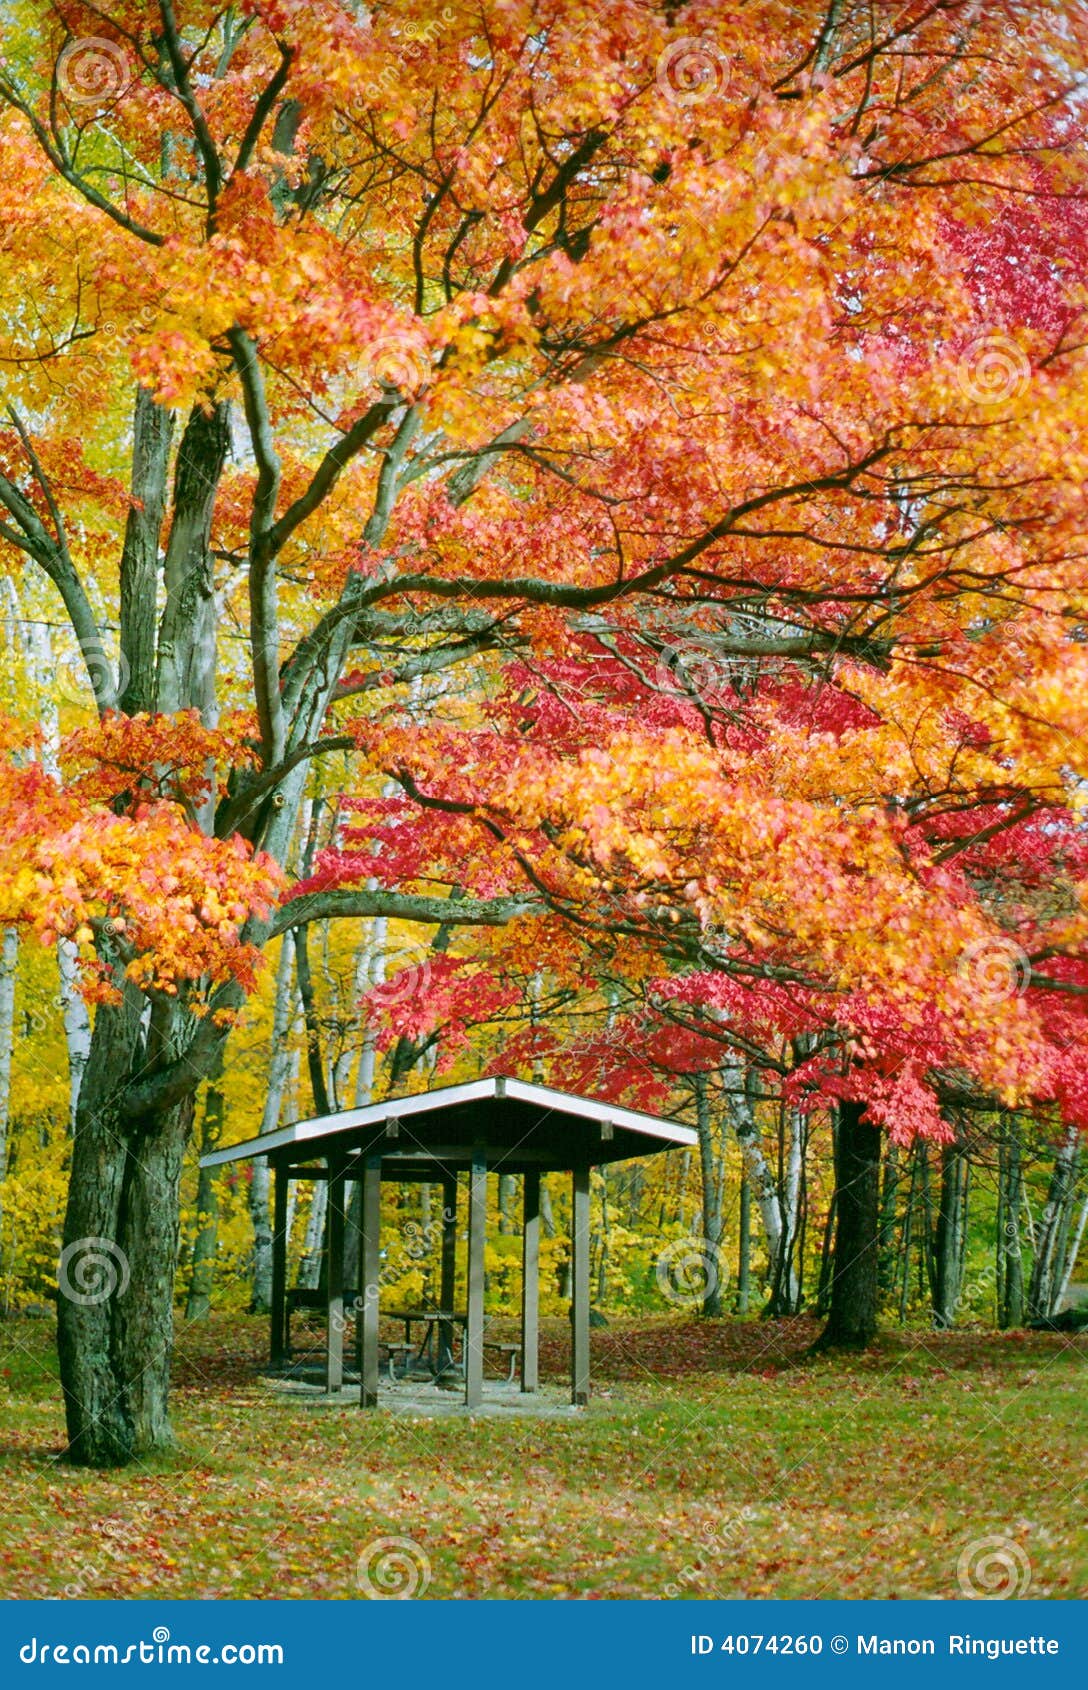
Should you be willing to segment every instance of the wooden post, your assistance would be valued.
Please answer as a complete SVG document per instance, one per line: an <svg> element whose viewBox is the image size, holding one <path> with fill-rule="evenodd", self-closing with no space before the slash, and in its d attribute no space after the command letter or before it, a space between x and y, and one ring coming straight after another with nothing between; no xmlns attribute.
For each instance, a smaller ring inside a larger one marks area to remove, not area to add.
<svg viewBox="0 0 1088 1690"><path fill-rule="evenodd" d="M283 1367L286 1361L286 1290L287 1266L287 1211L289 1178L287 1169L278 1163L274 1169L274 1187L272 1241L272 1275L270 1341L270 1365L274 1370Z"/></svg>
<svg viewBox="0 0 1088 1690"><path fill-rule="evenodd" d="M589 1308L590 1182L589 1167L583 1166L574 1169L572 1175L572 1301L571 1305L572 1341L572 1404L584 1407L589 1401L590 1378L589 1343Z"/></svg>
<svg viewBox="0 0 1088 1690"><path fill-rule="evenodd" d="M345 1260L354 1264L353 1272L348 1276L353 1297L344 1317L350 1313L353 1323L353 1347L352 1354L354 1370L362 1376L362 1336L364 1300L362 1296L363 1272L363 1250L362 1193L357 1162L354 1167L351 1182L346 1182L344 1195L345 1213Z"/></svg>
<svg viewBox="0 0 1088 1690"><path fill-rule="evenodd" d="M478 1406L482 1400L483 1382L484 1264L486 1220L487 1166L483 1151L473 1150L469 1187L469 1233L467 1323L464 1348L465 1386L465 1403L470 1409Z"/></svg>
<svg viewBox="0 0 1088 1690"><path fill-rule="evenodd" d="M452 1312L454 1307L456 1267L457 1215L457 1178L455 1173L444 1176L442 1184L443 1202L439 1307L444 1312ZM453 1367L453 1345L454 1327L451 1321L440 1321L438 1325L438 1347L436 1365L436 1378Z"/></svg>
<svg viewBox="0 0 1088 1690"><path fill-rule="evenodd" d="M540 1172L533 1170L525 1173L523 1181L523 1228L521 1326L521 1389L523 1393L535 1392L538 1387L539 1338L538 1334L539 1296L540 1178Z"/></svg>
<svg viewBox="0 0 1088 1690"><path fill-rule="evenodd" d="M362 1245L360 1263L360 1294L362 1306L359 1316L362 1326L360 1406L365 1409L377 1408L378 1402L379 1337L380 1223L381 1156L368 1156L364 1163L362 1203Z"/></svg>
<svg viewBox="0 0 1088 1690"><path fill-rule="evenodd" d="M343 1299L345 1209L345 1183L343 1158L330 1159L327 1214L328 1244L327 1285L326 1393L339 1394L343 1384L344 1313Z"/></svg>

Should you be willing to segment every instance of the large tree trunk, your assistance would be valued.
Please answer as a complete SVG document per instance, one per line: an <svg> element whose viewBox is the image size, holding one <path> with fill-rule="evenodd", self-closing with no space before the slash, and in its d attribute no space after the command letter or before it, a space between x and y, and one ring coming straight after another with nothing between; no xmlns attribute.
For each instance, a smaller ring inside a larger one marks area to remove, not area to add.
<svg viewBox="0 0 1088 1690"><path fill-rule="evenodd" d="M828 1320L815 1349L864 1349L872 1342L877 1330L881 1137L878 1129L864 1120L865 1103L843 1101L839 1106L835 1144L836 1206L835 1252Z"/></svg>
<svg viewBox="0 0 1088 1690"><path fill-rule="evenodd" d="M145 999L129 985L120 1005L99 1007L78 1108L58 1282L58 1344L71 1462L103 1468L170 1447L173 1442L167 1407L181 1170L192 1123L196 1082L179 1097L141 1118L125 1108L126 1090L146 1068ZM181 1006L162 1012L149 1035L171 1054L182 1055L193 1023Z"/></svg>
<svg viewBox="0 0 1088 1690"><path fill-rule="evenodd" d="M193 1092L152 1121L140 1125L130 1141L121 1216L121 1242L130 1267L130 1285L116 1303L117 1347L121 1378L133 1426L135 1451L139 1456L172 1447L174 1441L168 1413L169 1375L173 1335L173 1307L180 1210L180 1184L185 1150L193 1127L195 1100Z"/></svg>
<svg viewBox="0 0 1088 1690"><path fill-rule="evenodd" d="M118 1242L127 1153L118 1082L131 1071L140 1040L140 997L131 989L120 1007L99 1006L77 1114L58 1282L58 1347L68 1435L68 1458L78 1464L109 1467L130 1460L135 1448L134 1428L120 1361L114 1315L117 1295L130 1278L131 1267Z"/></svg>

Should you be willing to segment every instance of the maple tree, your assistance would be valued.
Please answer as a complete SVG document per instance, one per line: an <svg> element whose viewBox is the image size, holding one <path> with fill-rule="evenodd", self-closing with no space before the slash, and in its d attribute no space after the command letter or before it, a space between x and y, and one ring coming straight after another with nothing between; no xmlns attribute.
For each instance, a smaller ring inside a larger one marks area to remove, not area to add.
<svg viewBox="0 0 1088 1690"><path fill-rule="evenodd" d="M128 1278L109 1302L60 1299L60 1347L72 1458L105 1464L168 1441L167 1377L178 1180L199 1084L217 1074L261 944L299 924L352 913L494 929L493 969L530 960L577 984L601 952L702 1039L760 1054L791 1034L785 1085L838 1106L840 1149L873 1167L876 1121L900 1138L947 1136L941 1097L980 1087L1009 1102L1048 1101L1083 1117L1079 785L1084 773L1082 303L1066 254L1082 243L1079 83L1088 31L1080 4L1056 19L1020 2L718 6L518 0L355 6L294 0L91 7L57 0L15 10L3 28L3 364L12 394L0 440L0 541L7 566L42 576L82 653L98 722L66 735L56 778L11 743L0 798L19 848L6 859L3 918L82 945L96 1014L73 1143L64 1249L101 1241L123 1253ZM347 756L350 825L383 845L343 839L294 887L282 879L314 768ZM979 991L977 967L1025 957L1027 991ZM848 1197L839 1204L840 1262L851 1261ZM392 775L406 805L373 797Z"/></svg>

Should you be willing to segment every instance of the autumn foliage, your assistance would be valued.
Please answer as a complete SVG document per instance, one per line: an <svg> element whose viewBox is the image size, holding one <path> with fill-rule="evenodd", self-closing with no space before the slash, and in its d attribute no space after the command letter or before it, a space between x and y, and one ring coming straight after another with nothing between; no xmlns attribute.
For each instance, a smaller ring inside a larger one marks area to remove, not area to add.
<svg viewBox="0 0 1088 1690"><path fill-rule="evenodd" d="M0 549L28 618L61 619L84 676L44 767L32 722L9 730L0 777L0 919L80 944L100 1042L122 1040L106 1086L129 1131L188 1134L196 1088L218 1070L262 946L276 933L342 916L411 918L434 955L416 990L366 1002L388 1045L438 1040L441 1063L461 1059L485 1023L509 1028L507 1056L648 1102L668 1073L704 1071L740 1051L779 1097L808 1109L855 1102L898 1143L949 1140L957 1107L1020 1108L1088 1125L1084 813L1088 729L1083 100L1088 10L1021 1L647 6L640 0L412 0L412 5L257 0L236 8L33 0L5 17L0 71L2 362L13 396L0 431ZM532 1005L575 998L593 1007L573 1044ZM156 1005L150 1033L117 1002L130 988ZM127 1210L68 1219L104 1236Z"/></svg>

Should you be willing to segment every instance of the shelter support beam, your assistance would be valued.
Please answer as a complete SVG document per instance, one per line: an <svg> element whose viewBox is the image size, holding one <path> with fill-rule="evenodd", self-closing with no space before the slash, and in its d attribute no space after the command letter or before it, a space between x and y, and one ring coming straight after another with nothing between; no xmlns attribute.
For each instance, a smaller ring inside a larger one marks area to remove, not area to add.
<svg viewBox="0 0 1088 1690"><path fill-rule="evenodd" d="M276 1164L273 1174L272 1273L270 1343L270 1365L274 1370L283 1367L286 1361L286 1290L287 1268L287 1217L289 1177L287 1168Z"/></svg>
<svg viewBox="0 0 1088 1690"><path fill-rule="evenodd" d="M539 1361L539 1250L540 1228L540 1173L534 1170L525 1174L523 1180L523 1223L521 1329L521 1389L523 1393L535 1392L538 1387Z"/></svg>
<svg viewBox="0 0 1088 1690"><path fill-rule="evenodd" d="M589 1329L590 1281L589 1260L590 1232L590 1174L588 1166L574 1168L572 1175L572 1215L571 1400L576 1407L588 1404L590 1387Z"/></svg>
<svg viewBox="0 0 1088 1690"><path fill-rule="evenodd" d="M339 1394L343 1384L344 1314L343 1303L345 1221L345 1190L344 1163L342 1158L330 1163L327 1218L328 1233L327 1290L326 1393Z"/></svg>
<svg viewBox="0 0 1088 1690"><path fill-rule="evenodd" d="M465 1403L468 1408L480 1406L483 1390L484 1289L487 1177L487 1163L483 1151L473 1151L469 1184L469 1225L467 1323L464 1348L465 1386Z"/></svg>
<svg viewBox="0 0 1088 1690"><path fill-rule="evenodd" d="M358 1315L361 1326L361 1365L360 1406L364 1409L376 1409L378 1402L379 1348L380 1209L381 1187L381 1157L368 1155L364 1164L362 1186L362 1244L360 1264L360 1290L361 1308Z"/></svg>
<svg viewBox="0 0 1088 1690"><path fill-rule="evenodd" d="M456 1174L447 1173L442 1180L442 1215L439 1308L449 1314L454 1308L456 1273L457 1214L458 1185ZM453 1367L453 1347L454 1327L451 1321L440 1321L438 1327L438 1349L436 1374L439 1378Z"/></svg>

